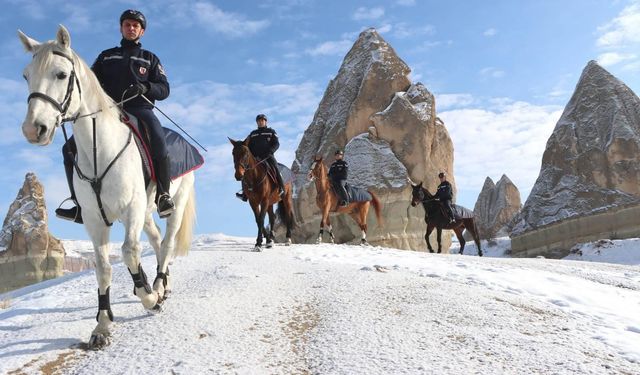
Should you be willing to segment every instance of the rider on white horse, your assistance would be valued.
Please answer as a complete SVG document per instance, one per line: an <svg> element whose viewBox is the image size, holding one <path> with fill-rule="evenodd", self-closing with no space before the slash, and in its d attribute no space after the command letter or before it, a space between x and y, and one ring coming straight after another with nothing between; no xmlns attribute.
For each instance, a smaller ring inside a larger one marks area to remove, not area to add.
<svg viewBox="0 0 640 375"><path fill-rule="evenodd" d="M150 141L151 154L157 182L157 191L156 198L159 216L163 218L169 216L175 209L175 205L169 193L170 182L169 159L163 130L159 121L153 112L153 101L167 98L170 90L165 72L157 56L150 52L141 48L140 39L144 34L147 26L146 19L142 13L136 10L125 10L120 17L120 30L122 35L121 46L103 51L94 62L92 69L107 94L117 102L129 99L123 106L124 110L134 115L145 124ZM64 164L72 199L77 205L69 209L57 208L56 215L61 218L82 223L81 209L77 202L73 185L73 162L77 152L74 138L72 136L63 147ZM145 96L150 102L141 96Z"/></svg>

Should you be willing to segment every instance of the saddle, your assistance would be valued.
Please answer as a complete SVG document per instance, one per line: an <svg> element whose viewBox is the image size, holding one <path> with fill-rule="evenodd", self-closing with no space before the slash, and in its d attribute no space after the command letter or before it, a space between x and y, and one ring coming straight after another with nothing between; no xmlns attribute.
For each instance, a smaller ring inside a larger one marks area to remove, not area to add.
<svg viewBox="0 0 640 375"><path fill-rule="evenodd" d="M284 184L286 184L293 181L293 175L290 169L281 163L277 163L278 167L278 170L282 177ZM277 184L276 172L270 163L264 162L266 168L266 172L269 179L275 184Z"/></svg>
<svg viewBox="0 0 640 375"><path fill-rule="evenodd" d="M184 175L201 167L204 163L204 159L197 149L179 134L173 130L163 127L167 149L169 156L170 164L169 168L171 181ZM128 113L121 117L121 121L131 129L134 135L134 139L142 160L142 167L145 179L145 186L148 186L151 181L156 181L156 175L154 169L150 151L150 143L148 135L145 125L140 123L136 117Z"/></svg>

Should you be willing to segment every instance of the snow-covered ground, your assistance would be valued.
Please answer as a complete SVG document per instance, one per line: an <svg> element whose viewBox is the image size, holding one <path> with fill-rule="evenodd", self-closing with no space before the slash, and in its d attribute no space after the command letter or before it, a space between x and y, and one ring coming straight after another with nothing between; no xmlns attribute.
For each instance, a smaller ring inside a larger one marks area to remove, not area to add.
<svg viewBox="0 0 640 375"><path fill-rule="evenodd" d="M640 373L640 269L632 261L634 244L615 243L593 249L601 254L631 252L622 257L636 266L543 259L518 259L429 254L374 247L339 245L297 245L266 250L262 253L250 252L252 240L218 235L198 236L188 257L177 259L171 269L175 290L159 315L148 314L131 292L132 282L123 264L113 266L112 307L116 317L110 346L101 351L85 351L85 345L95 324L97 305L95 275L90 271L73 274L0 295L0 373L121 374L170 374L237 373L244 374L303 373L377 374L558 373ZM154 255L143 257L144 267L152 277L155 266ZM85 253L87 244L75 243L76 252ZM591 258L588 246L582 246L582 257Z"/></svg>

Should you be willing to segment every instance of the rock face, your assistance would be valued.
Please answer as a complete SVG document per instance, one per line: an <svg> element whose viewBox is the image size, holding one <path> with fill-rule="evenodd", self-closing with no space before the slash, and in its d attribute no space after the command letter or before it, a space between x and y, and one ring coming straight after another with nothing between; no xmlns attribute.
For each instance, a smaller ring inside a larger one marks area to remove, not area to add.
<svg viewBox="0 0 640 375"><path fill-rule="evenodd" d="M601 238L633 233L632 227L640 227L639 219L617 224L612 214L640 204L640 99L623 83L602 68L596 62L590 61L584 70L572 96L547 143L539 176L519 216L512 232L512 252L531 255L541 251L561 256L576 242L594 236ZM593 227L593 222L585 217L607 213L608 229ZM572 228L568 233L562 231L554 234L553 226L566 226L570 221ZM545 229L546 240L537 238L536 231Z"/></svg>
<svg viewBox="0 0 640 375"><path fill-rule="evenodd" d="M474 207L474 215L476 218L476 223L482 239L488 239L506 236L510 231L510 224L522 207L520 194L517 188L506 175L503 175L496 185L491 178L487 177Z"/></svg>
<svg viewBox="0 0 640 375"><path fill-rule="evenodd" d="M372 208L370 211L368 241L373 244L409 249L426 249L424 215L422 207L408 209L411 197L411 187L406 177L418 182L422 181L433 193L438 183L437 174L442 170L453 176L453 145L444 124L436 117L434 96L420 83L412 84L408 77L410 70L393 49L375 30L369 29L362 32L352 48L347 54L337 75L329 84L311 123L305 132L298 148L292 169L296 176L294 206L299 227L294 232L294 242L314 242L319 231L320 213L315 202L315 185L305 179L315 156L322 156L328 167L334 159L333 154L336 148L345 148L345 159L349 164L349 184L368 188L379 196L383 205L384 227L376 226ZM360 231L351 218L345 215L332 216L332 223L338 242L347 242L360 237ZM450 237L445 235L443 241L445 252L450 244Z"/></svg>
<svg viewBox="0 0 640 375"><path fill-rule="evenodd" d="M47 223L47 214L44 199L44 190L34 173L27 173L25 181L15 200L11 205L0 233L0 293L45 280L61 276L63 272L64 257L65 253L61 242L49 233Z"/></svg>

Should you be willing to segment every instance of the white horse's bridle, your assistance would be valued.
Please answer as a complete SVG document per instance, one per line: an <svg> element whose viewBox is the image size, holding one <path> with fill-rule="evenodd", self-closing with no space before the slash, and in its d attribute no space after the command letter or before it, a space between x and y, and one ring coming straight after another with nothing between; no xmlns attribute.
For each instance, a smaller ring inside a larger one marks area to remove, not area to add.
<svg viewBox="0 0 640 375"><path fill-rule="evenodd" d="M37 98L45 100L54 106L60 113L60 120L56 123L56 127L60 126L64 122L77 120L77 116L72 118L66 118L67 112L71 102L74 87L78 85L78 93L81 97L81 89L79 81L75 71L75 65L73 59L61 52L53 50L52 53L65 58L71 62L72 68L68 81L67 90L62 102L60 103L55 99L48 95L40 92L31 92L27 100L28 104L33 99Z"/></svg>

